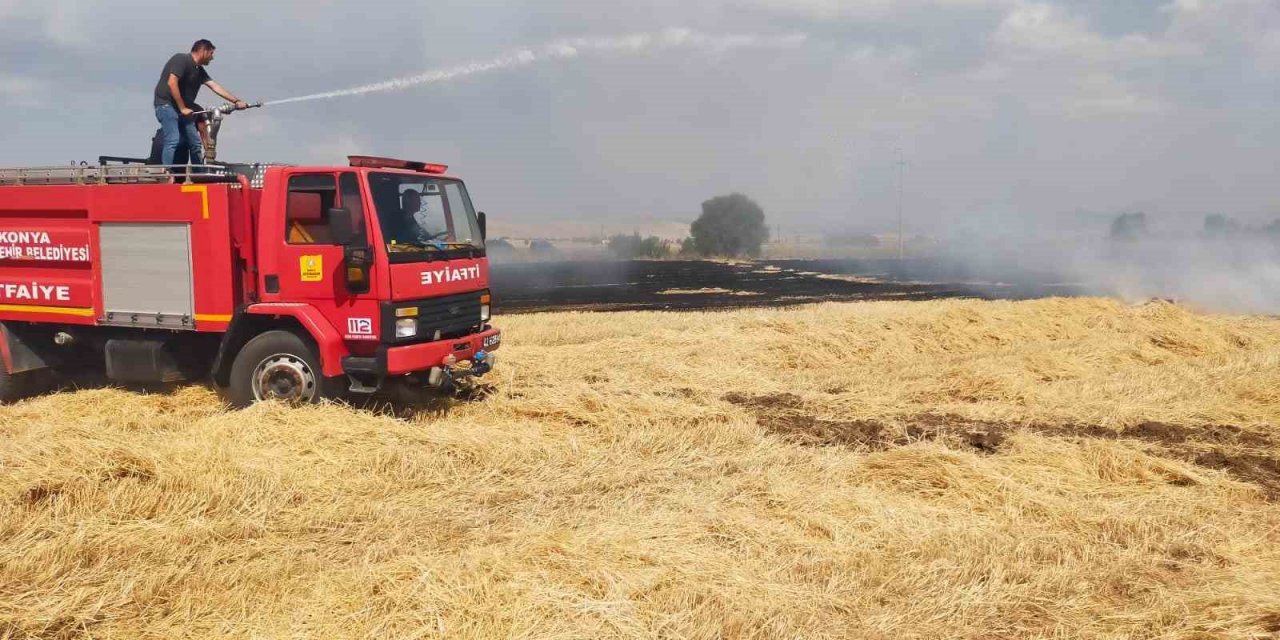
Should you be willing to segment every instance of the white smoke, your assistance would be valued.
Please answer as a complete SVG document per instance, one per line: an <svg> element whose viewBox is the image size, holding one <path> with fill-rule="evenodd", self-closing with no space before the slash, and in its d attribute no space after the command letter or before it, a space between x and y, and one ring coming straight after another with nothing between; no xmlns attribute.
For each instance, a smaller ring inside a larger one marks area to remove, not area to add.
<svg viewBox="0 0 1280 640"><path fill-rule="evenodd" d="M464 63L456 66L426 71L420 74L339 90L271 101L264 104L274 105L403 90L413 87L438 83L487 72L511 69L545 61L571 59L586 53L611 52L638 54L671 49L688 49L713 54L719 54L739 49L754 48L789 48L802 45L808 37L802 33L779 35L733 34L709 34L682 28L670 28L660 31L609 37L586 37L559 40L537 48L519 50L492 59Z"/></svg>
<svg viewBox="0 0 1280 640"><path fill-rule="evenodd" d="M942 243L936 254L941 262L937 279L950 280L966 277L978 282L1008 282L1044 292L1046 285L1068 285L1071 290L1136 302L1157 298L1171 299L1202 309L1233 313L1280 314L1280 231L1252 224L1211 236L1204 230L1201 219L1164 220L1157 214L1148 217L1151 228L1126 241L1112 237L1110 225L1115 215L975 215L937 234Z"/></svg>

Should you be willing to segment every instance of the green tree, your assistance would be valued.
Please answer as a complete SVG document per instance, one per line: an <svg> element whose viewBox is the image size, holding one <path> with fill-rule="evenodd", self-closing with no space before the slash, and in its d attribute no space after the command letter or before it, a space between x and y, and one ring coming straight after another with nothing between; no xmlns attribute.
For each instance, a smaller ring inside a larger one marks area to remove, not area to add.
<svg viewBox="0 0 1280 640"><path fill-rule="evenodd" d="M1205 217L1203 228L1203 235L1209 238L1222 238L1234 235L1240 232L1241 228L1238 222L1221 214L1212 214Z"/></svg>
<svg viewBox="0 0 1280 640"><path fill-rule="evenodd" d="M704 256L724 256L728 257L745 256L756 257L760 255L762 246L769 236L764 213L759 205L743 194L736 193L717 197L702 203L702 215L691 224L691 235L697 252Z"/></svg>
<svg viewBox="0 0 1280 640"><path fill-rule="evenodd" d="M1265 235L1273 239L1280 239L1280 219L1276 219L1263 226L1262 231Z"/></svg>

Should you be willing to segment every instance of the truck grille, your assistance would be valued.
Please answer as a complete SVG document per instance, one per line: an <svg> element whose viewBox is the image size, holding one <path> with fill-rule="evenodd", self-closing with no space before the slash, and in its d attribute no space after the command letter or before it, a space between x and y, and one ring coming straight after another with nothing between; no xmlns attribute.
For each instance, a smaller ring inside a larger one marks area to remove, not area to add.
<svg viewBox="0 0 1280 640"><path fill-rule="evenodd" d="M456 338L474 333L481 327L481 297L483 292L478 291L469 293L430 299L416 302L384 303L383 323L383 334L386 342L401 344ZM414 337L395 338L396 309L403 309L409 307L417 307L418 311L417 319L418 331ZM439 332L438 339L435 332Z"/></svg>

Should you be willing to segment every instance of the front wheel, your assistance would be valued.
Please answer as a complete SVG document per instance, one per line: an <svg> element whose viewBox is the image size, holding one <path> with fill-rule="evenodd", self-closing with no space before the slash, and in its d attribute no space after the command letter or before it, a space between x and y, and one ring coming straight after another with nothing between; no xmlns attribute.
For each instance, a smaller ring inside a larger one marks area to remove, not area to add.
<svg viewBox="0 0 1280 640"><path fill-rule="evenodd" d="M297 405L316 403L333 395L330 384L323 376L318 357L308 342L293 332L282 330L273 330L258 335L245 344L234 360L230 374L229 401L239 408L264 400L278 400Z"/></svg>

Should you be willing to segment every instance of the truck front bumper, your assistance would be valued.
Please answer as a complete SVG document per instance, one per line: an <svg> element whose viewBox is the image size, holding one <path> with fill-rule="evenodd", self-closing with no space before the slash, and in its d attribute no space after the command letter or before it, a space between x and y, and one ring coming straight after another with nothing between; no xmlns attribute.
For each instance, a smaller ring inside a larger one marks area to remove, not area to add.
<svg viewBox="0 0 1280 640"><path fill-rule="evenodd" d="M374 356L345 356L342 361L344 372L353 378L367 380L371 379L379 382L389 376L399 376L417 373L432 373L433 378L440 374L436 370L462 375L482 375L492 369L494 360L491 354L501 345L501 330L494 328L489 329L461 338L394 347L389 346L381 347ZM471 367L456 367L456 363L471 362Z"/></svg>

